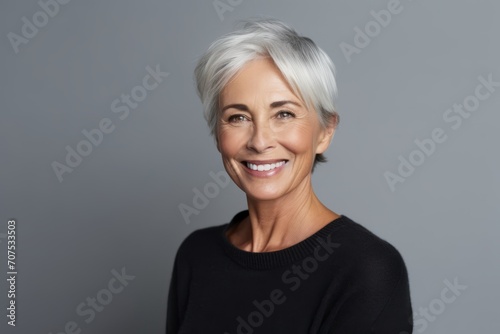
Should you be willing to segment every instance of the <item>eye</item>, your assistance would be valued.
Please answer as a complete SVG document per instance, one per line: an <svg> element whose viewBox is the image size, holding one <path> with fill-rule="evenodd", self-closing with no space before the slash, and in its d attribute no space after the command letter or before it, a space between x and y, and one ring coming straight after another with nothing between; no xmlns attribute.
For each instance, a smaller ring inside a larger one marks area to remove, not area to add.
<svg viewBox="0 0 500 334"><path fill-rule="evenodd" d="M277 118L281 119L285 119L294 118L295 116L295 114L289 111L284 110L277 112Z"/></svg>
<svg viewBox="0 0 500 334"><path fill-rule="evenodd" d="M236 115L232 115L228 118L228 122L231 123L240 123L248 120L247 117L241 114L234 114Z"/></svg>

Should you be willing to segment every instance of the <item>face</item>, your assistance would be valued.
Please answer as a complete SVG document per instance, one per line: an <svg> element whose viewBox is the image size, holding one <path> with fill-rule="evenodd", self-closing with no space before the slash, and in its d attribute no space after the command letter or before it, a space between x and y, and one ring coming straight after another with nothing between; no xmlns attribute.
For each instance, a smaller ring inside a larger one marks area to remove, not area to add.
<svg viewBox="0 0 500 334"><path fill-rule="evenodd" d="M325 152L334 134L334 127L322 128L316 110L308 110L302 100L294 94L279 70L268 57L248 62L230 81L221 92L220 101L221 110L217 127L217 145L227 172L234 182L252 199L265 200L277 199L294 193L309 190L312 166L316 154Z"/></svg>

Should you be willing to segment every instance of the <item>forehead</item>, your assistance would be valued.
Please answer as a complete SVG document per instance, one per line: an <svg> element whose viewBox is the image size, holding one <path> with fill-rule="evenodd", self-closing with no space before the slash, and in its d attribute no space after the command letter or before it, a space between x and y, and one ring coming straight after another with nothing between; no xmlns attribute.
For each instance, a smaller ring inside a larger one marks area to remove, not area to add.
<svg viewBox="0 0 500 334"><path fill-rule="evenodd" d="M278 68L270 58L258 58L247 63L231 78L222 91L220 96L222 101L226 101L236 99L252 99L259 98L266 99L284 98L282 97L294 98L300 101Z"/></svg>

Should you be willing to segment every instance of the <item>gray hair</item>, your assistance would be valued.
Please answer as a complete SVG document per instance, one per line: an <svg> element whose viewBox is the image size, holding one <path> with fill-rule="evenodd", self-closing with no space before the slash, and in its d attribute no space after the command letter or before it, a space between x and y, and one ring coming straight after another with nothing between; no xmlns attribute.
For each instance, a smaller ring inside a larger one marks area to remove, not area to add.
<svg viewBox="0 0 500 334"><path fill-rule="evenodd" d="M309 38L299 35L290 27L277 19L261 19L252 21L246 21L241 29L225 35L211 44L207 51L200 59L195 69L195 77L198 93L204 108L204 115L212 134L216 134L217 124L220 112L219 100L220 94L227 83L247 62L262 57L268 57L272 59L295 94L303 100L308 109L314 108L318 114L322 126L326 127L330 122L334 122L335 128L339 122L339 116L336 111L335 102L337 95L337 87L335 79L335 67L330 57ZM316 154L313 170L317 162L325 162L326 158L321 154Z"/></svg>

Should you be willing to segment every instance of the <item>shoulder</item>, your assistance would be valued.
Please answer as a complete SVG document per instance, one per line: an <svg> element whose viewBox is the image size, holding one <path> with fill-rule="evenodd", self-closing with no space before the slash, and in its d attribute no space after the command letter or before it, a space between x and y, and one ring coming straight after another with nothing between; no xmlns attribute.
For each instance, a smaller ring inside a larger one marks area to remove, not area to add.
<svg viewBox="0 0 500 334"><path fill-rule="evenodd" d="M407 275L404 260L400 252L388 241L380 237L362 225L349 218L344 216L347 222L343 228L339 230L338 236L340 245L339 250L343 249L342 245L345 245L345 252L340 252L347 256L351 265L351 269L357 280L364 280L366 284L383 283L390 285L396 283Z"/></svg>
<svg viewBox="0 0 500 334"><path fill-rule="evenodd" d="M389 242L378 236L363 226L344 216L345 222L342 228L332 233L332 239L341 245L336 249L338 258L336 269L342 268L337 276L333 276L333 286L342 286L342 293L346 296L343 305L343 313L334 313L340 329L349 329L341 332L399 333L412 327L410 319L412 314L408 276L405 264L400 252ZM349 317L344 317L340 315L349 313ZM356 317L351 316L356 313ZM340 279L342 283L338 284Z"/></svg>
<svg viewBox="0 0 500 334"><path fill-rule="evenodd" d="M246 215L248 215L248 210L238 212L229 222L221 224L197 229L189 233L182 241L177 251L176 258L180 261L193 263L202 261L208 257L216 257L221 255L221 243L223 240L224 231L231 226L235 225Z"/></svg>
<svg viewBox="0 0 500 334"><path fill-rule="evenodd" d="M224 241L223 238L224 232L231 223L222 223L224 224L215 225L207 227L199 228L191 232L183 239L178 248L175 257L175 261L185 266L201 268L208 263L207 259L213 260L220 259L224 256L222 245Z"/></svg>
<svg viewBox="0 0 500 334"><path fill-rule="evenodd" d="M183 240L178 248L178 252L179 256L183 256L187 255L191 253L198 253L198 255L200 251L206 251L221 235L227 223L219 225L207 227L197 229L189 233Z"/></svg>

